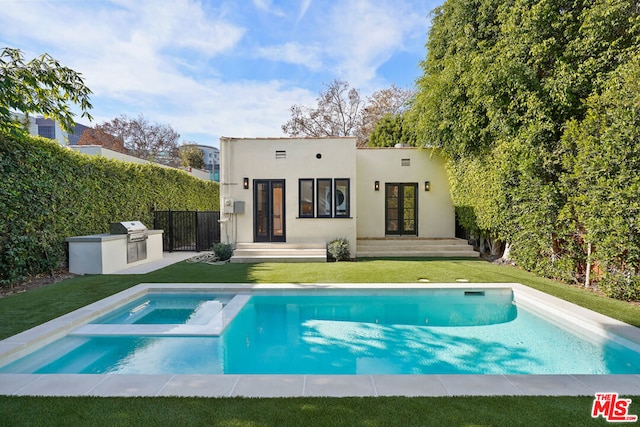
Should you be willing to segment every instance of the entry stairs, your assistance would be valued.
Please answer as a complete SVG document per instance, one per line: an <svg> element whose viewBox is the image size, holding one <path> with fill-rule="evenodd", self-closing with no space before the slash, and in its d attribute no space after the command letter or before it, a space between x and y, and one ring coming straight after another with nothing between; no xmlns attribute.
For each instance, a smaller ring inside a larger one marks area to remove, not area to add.
<svg viewBox="0 0 640 427"><path fill-rule="evenodd" d="M323 241L322 243L238 243L230 261L233 263L249 263L272 262L327 262L327 256L326 245Z"/></svg>
<svg viewBox="0 0 640 427"><path fill-rule="evenodd" d="M356 249L351 251L352 255L358 258L414 257L419 258L431 257L444 258L477 258L481 255L464 239L452 238L435 239L431 238L401 237L387 237L385 238L358 238ZM327 262L326 243L238 243L231 259L231 263L289 262Z"/></svg>
<svg viewBox="0 0 640 427"><path fill-rule="evenodd" d="M356 252L358 258L415 257L436 257L469 258L478 258L480 255L466 240L457 238L429 238L407 237L386 237L384 238L358 238Z"/></svg>

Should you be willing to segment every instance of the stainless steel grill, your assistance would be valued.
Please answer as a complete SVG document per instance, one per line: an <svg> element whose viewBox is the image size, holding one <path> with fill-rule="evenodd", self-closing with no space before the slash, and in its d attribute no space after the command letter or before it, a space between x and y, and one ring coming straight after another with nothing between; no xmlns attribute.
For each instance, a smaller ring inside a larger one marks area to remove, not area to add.
<svg viewBox="0 0 640 427"><path fill-rule="evenodd" d="M148 230L146 226L139 221L126 221L122 222L112 223L110 227L110 233L113 234L127 235L127 263L131 263L137 261L147 259L147 248Z"/></svg>

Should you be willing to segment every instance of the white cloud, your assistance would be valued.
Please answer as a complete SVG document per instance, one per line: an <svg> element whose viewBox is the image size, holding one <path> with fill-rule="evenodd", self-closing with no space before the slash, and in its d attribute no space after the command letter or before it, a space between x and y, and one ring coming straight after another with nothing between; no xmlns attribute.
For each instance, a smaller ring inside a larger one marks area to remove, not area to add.
<svg viewBox="0 0 640 427"><path fill-rule="evenodd" d="M257 0L241 6L234 2L204 2L193 0L109 0L93 2L45 1L3 1L0 16L0 44L20 48L29 56L47 52L66 65L82 73L88 87L94 91L92 115L99 121L109 120L121 114L133 116L144 114L149 120L170 124L185 137L189 134L211 135L210 143L217 143L218 136L281 136L280 126L289 119L289 107L294 104L314 105L319 88L312 86L320 79L341 78L362 90L376 81L378 68L395 52L402 49L407 38L417 32L424 36L425 14L395 0L342 0L338 2L318 0L293 0L283 3L272 0ZM305 66L308 73L286 74L271 74L290 67L246 71L244 60L255 61L257 58ZM283 10L287 11L286 26L280 18Z"/></svg>
<svg viewBox="0 0 640 427"><path fill-rule="evenodd" d="M264 58L274 61L284 62L293 64L302 65L313 71L321 70L322 64L322 57L323 53L321 48L316 45L304 45L297 42L288 42L283 45L258 48L258 56Z"/></svg>
<svg viewBox="0 0 640 427"><path fill-rule="evenodd" d="M192 49L203 55L212 56L233 47L241 38L244 30L214 17L206 17L200 4L189 0L174 1L170 3L171 7L159 7L157 2L126 1L129 11L138 18L133 24L137 27L136 33L143 35L146 42L157 48L167 47Z"/></svg>
<svg viewBox="0 0 640 427"><path fill-rule="evenodd" d="M199 3L189 0L174 0L170 2L117 0L110 2L3 2L3 12L0 16L0 24L4 27L3 32L59 47L72 46L77 54L79 49L85 49L84 54L109 46L113 42L138 44L158 50L168 46L192 49L204 55L211 56L233 47L242 37L244 30L216 17L206 16ZM167 4L171 7L162 7Z"/></svg>
<svg viewBox="0 0 640 427"><path fill-rule="evenodd" d="M119 1L110 4L94 3L89 7L85 4L58 2L9 3L0 17L3 34L27 41L38 54L39 44L65 65L81 72L87 85L95 93L91 101L97 109L101 100L107 104L122 102L132 111L143 112L154 110L160 112L163 107L171 107L185 92L197 96L198 83L190 76L182 74L179 68L183 64L172 54L179 51L181 60L199 62L234 47L243 35L244 30L213 16L207 17L199 3L187 0L170 1L171 7L160 7L161 2ZM101 113L97 110L94 115L100 117ZM116 115L127 112L119 111Z"/></svg>
<svg viewBox="0 0 640 427"><path fill-rule="evenodd" d="M258 56L274 61L302 65L314 72L320 71L349 82L354 87L365 89L379 84L378 69L396 53L405 49L407 40L419 38L423 39L426 31L426 4L421 9L406 3L390 0L342 0L320 5L324 13L306 17L304 31L299 34L300 39L270 46L264 46L257 49ZM302 17L306 13L311 5L311 0L303 0L300 4Z"/></svg>
<svg viewBox="0 0 640 427"><path fill-rule="evenodd" d="M365 86L375 79L377 69L383 64L396 52L403 49L405 39L415 32L423 32L426 20L411 8L398 2L390 1L351 0L340 3L331 10L331 34L326 35L329 41L330 54L335 61L335 72L356 87Z"/></svg>
<svg viewBox="0 0 640 427"><path fill-rule="evenodd" d="M274 7L271 0L252 0L255 7L260 10L277 16L282 17L286 15L280 8Z"/></svg>
<svg viewBox="0 0 640 427"><path fill-rule="evenodd" d="M299 13L297 19L298 22L304 17L309 9L310 5L311 7L312 0L302 0L300 4L300 8Z"/></svg>
<svg viewBox="0 0 640 427"><path fill-rule="evenodd" d="M216 143L219 136L247 137L264 136L282 136L280 126L289 119L289 108L293 103L309 104L313 103L316 95L307 90L293 87L285 87L278 81L265 82L245 81L226 83L217 80L184 85L173 98L163 97L145 108L145 115L154 121L169 123L186 139L188 133L196 133L212 135L212 139L208 144ZM132 110L127 115L136 116L139 112Z"/></svg>

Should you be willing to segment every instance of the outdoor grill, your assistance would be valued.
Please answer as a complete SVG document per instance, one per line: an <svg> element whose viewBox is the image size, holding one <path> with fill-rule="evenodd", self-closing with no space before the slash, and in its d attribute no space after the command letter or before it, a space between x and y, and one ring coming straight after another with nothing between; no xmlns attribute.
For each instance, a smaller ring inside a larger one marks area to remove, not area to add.
<svg viewBox="0 0 640 427"><path fill-rule="evenodd" d="M127 221L123 222L112 223L110 227L110 234L127 235L127 264L141 260L145 260L147 257L147 248L148 230L146 226L139 221Z"/></svg>

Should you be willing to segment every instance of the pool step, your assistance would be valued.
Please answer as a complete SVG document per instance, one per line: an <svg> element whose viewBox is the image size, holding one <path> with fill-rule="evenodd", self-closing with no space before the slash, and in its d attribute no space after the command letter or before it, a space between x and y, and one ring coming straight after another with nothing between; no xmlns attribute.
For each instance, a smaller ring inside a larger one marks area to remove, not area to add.
<svg viewBox="0 0 640 427"><path fill-rule="evenodd" d="M238 243L231 259L231 263L248 263L271 262L326 262L326 243Z"/></svg>
<svg viewBox="0 0 640 427"><path fill-rule="evenodd" d="M387 238L358 238L356 247L357 258L386 257L453 257L476 258L480 255L466 240L455 238L432 239L426 238L389 237Z"/></svg>

